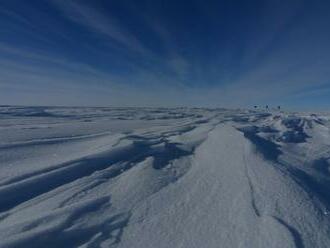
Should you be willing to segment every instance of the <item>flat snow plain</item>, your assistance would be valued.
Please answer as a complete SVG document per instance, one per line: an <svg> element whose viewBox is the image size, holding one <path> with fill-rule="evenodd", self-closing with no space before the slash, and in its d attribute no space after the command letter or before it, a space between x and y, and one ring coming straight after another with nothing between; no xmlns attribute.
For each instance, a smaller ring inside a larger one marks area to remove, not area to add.
<svg viewBox="0 0 330 248"><path fill-rule="evenodd" d="M330 115L319 113L290 113L275 111L268 112L241 110L182 108L89 108L55 107L24 107L2 106L0 110L0 247L107 247L170 248L182 247L269 248L273 247L330 248Z"/></svg>

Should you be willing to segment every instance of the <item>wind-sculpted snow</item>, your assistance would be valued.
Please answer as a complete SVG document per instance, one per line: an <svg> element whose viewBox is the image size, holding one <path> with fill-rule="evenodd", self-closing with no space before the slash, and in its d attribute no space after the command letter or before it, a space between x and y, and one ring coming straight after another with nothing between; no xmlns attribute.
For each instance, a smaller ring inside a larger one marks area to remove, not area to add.
<svg viewBox="0 0 330 248"><path fill-rule="evenodd" d="M294 113L239 110L187 108L120 108L32 107L2 106L0 110L0 247L190 247L299 247L330 247L330 115L319 113Z"/></svg>

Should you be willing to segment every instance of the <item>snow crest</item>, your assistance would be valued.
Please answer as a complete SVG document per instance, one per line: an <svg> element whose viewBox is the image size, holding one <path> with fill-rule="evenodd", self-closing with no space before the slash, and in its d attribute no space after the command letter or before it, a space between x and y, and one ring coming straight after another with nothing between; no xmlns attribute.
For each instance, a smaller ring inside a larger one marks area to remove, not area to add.
<svg viewBox="0 0 330 248"><path fill-rule="evenodd" d="M242 110L173 108L94 108L20 107L2 106L0 113L0 247L190 247L301 247L330 247L330 134L330 115L322 114L248 111Z"/></svg>

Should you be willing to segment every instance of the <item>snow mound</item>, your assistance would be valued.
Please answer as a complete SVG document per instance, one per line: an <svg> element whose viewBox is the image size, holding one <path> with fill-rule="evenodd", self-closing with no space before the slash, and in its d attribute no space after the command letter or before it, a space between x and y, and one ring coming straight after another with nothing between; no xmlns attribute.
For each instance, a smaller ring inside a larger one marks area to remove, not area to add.
<svg viewBox="0 0 330 248"><path fill-rule="evenodd" d="M113 108L27 107L1 106L0 114L0 247L216 247L299 247L330 247L330 115L314 113L265 112L242 110L183 108Z"/></svg>

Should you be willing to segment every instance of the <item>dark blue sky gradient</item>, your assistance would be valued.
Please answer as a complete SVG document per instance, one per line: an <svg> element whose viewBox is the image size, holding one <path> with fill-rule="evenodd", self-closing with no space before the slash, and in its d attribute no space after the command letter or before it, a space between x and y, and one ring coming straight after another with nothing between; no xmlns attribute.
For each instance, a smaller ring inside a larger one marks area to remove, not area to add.
<svg viewBox="0 0 330 248"><path fill-rule="evenodd" d="M211 0L179 1L170 0L164 1L116 1L96 0L92 1L64 0L5 0L0 2L0 104L77 105L152 106L206 106L247 107L257 104L283 105L289 108L314 109L326 109L330 107L330 1L282 0L244 1L215 1Z"/></svg>

